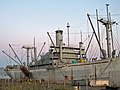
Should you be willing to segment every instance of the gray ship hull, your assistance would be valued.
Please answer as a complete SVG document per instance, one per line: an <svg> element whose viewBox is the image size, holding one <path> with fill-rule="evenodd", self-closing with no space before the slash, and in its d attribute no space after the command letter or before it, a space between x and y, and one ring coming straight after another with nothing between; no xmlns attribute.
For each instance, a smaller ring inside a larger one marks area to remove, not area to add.
<svg viewBox="0 0 120 90"><path fill-rule="evenodd" d="M73 64L69 64L54 66L55 67L47 66L43 66L35 68L31 68L30 71L31 73L32 71L33 78L40 80L44 79L45 80L53 80L58 81L65 80L65 78L66 76L68 80L71 80L71 76L72 78L72 79L76 80L80 79L84 79L95 80L93 79L102 80L108 80L108 84L111 86L115 85L120 86L120 67L119 69L120 65L120 57L116 57L116 58L101 60L89 62L79 63ZM13 70L11 69L7 69L9 70L5 70L12 79L20 79L25 77L25 76L21 71L20 69Z"/></svg>

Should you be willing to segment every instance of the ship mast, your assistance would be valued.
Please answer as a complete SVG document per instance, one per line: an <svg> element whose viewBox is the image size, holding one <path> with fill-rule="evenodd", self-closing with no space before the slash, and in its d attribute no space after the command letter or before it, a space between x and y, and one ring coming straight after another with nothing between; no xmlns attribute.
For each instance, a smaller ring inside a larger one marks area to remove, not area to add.
<svg viewBox="0 0 120 90"><path fill-rule="evenodd" d="M35 36L34 39L34 60L35 64L37 60L37 52L35 44Z"/></svg>
<svg viewBox="0 0 120 90"><path fill-rule="evenodd" d="M111 58L111 48L110 37L110 33L109 28L110 30L109 24L110 26L109 15L108 8L109 4L106 4L107 16L107 23L105 24L106 28L106 32L107 40L107 48L108 54L108 58Z"/></svg>
<svg viewBox="0 0 120 90"><path fill-rule="evenodd" d="M68 22L67 24L67 28L68 34L68 47L70 43L69 42L69 30L70 26Z"/></svg>
<svg viewBox="0 0 120 90"><path fill-rule="evenodd" d="M100 41L100 32L99 27L98 16L98 10L96 8L96 13L97 23L98 35L99 43Z"/></svg>
<svg viewBox="0 0 120 90"><path fill-rule="evenodd" d="M96 12L97 24L98 34L98 38L101 45L100 34L99 24L98 17L99 19L98 14L98 10L96 8ZM101 58L101 51L99 55L100 55Z"/></svg>
<svg viewBox="0 0 120 90"><path fill-rule="evenodd" d="M32 49L33 49L33 47L25 46L21 47L27 50L27 64L28 68L30 64L29 61L29 50Z"/></svg>
<svg viewBox="0 0 120 90"><path fill-rule="evenodd" d="M100 19L99 21L104 24L102 25L105 25L106 29L106 36L107 44L107 48L108 58L109 58L113 57L111 55L111 45L110 38L110 34L111 32L112 45L112 49L114 50L113 44L113 40L112 29L112 24L116 23L115 22L111 22L111 17L109 12L108 9L109 4L106 4L107 18L107 20Z"/></svg>
<svg viewBox="0 0 120 90"><path fill-rule="evenodd" d="M111 36L112 48L112 57L113 59L115 55L115 51L116 51L114 47L113 36L112 28L112 24L113 24L117 23L115 21L110 23L110 28ZM109 18L111 22L111 15L111 14L109 12Z"/></svg>
<svg viewBox="0 0 120 90"><path fill-rule="evenodd" d="M80 32L81 36L80 34L81 38L81 41L79 42L80 54L80 61L82 58L82 43L83 45L82 40L82 29Z"/></svg>

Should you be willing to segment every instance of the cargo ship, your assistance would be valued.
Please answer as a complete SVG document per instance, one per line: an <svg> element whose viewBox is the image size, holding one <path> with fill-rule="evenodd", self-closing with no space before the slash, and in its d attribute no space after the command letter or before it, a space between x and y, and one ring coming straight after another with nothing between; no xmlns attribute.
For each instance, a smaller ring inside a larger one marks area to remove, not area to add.
<svg viewBox="0 0 120 90"><path fill-rule="evenodd" d="M112 25L116 23L111 21L111 16L108 10L108 4L106 4L107 12L107 19L98 19L97 17L97 22L101 23L105 26L106 30L106 37L107 45L106 43L107 49L108 50L104 50L101 46L100 39L99 35L97 35L94 27L89 14L87 14L88 19L90 23L93 33L89 42L85 49L83 46L83 42L82 41L78 42L79 46L80 47L71 47L69 44L69 32L68 35L68 45L66 46L63 41L63 31L61 30L56 30L56 45L53 41L49 33L47 32L52 44L50 47L49 52L48 52L44 55L40 55L41 51L38 55L37 57L36 53L36 49L35 45L32 47L27 47L23 46L22 48L25 48L27 51L27 65L25 65L21 62L19 58L18 59L18 61L16 61L4 51L2 52L5 54L17 63L17 65L13 65L13 66L10 65L6 66L5 72L13 79L31 78L37 79L40 80L62 81L63 80L88 80L90 81L92 85L102 84L102 85L106 84L110 86L120 86L120 63L120 59L119 52L117 55L115 51L116 51L113 45ZM101 55L100 59L92 58L90 61L88 58L86 54L88 50L91 43L91 41L94 35L97 41ZM32 62L30 62L29 57L29 50L32 49L34 50L34 57L32 60ZM11 45L9 45L15 54L16 57L18 57L16 54ZM68 33L69 31L69 22L67 25ZM38 60L38 56L41 56L40 60Z"/></svg>

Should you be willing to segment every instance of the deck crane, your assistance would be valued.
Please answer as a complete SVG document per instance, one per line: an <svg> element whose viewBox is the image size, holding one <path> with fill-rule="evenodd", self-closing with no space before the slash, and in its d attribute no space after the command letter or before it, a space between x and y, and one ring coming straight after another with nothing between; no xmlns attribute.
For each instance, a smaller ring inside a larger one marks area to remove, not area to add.
<svg viewBox="0 0 120 90"><path fill-rule="evenodd" d="M31 78L33 78L32 73L24 66L19 58L14 50L10 44L9 45L10 47L19 61L20 62L17 61L9 55L4 51L2 51L4 54L8 56L8 57L19 65L20 65L20 70L24 73L26 77Z"/></svg>
<svg viewBox="0 0 120 90"><path fill-rule="evenodd" d="M25 46L21 47L27 50L27 65L29 68L29 50L35 48L33 47Z"/></svg>

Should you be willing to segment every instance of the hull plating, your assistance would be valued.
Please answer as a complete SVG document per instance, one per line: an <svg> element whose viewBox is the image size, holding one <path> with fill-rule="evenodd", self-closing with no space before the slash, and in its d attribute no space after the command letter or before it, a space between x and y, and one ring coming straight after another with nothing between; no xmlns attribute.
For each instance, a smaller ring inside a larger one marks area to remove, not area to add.
<svg viewBox="0 0 120 90"><path fill-rule="evenodd" d="M112 85L120 84L120 76L119 78L120 74L120 57L115 57L117 58L103 60L101 61L88 62L84 63L69 64L61 66L62 67L57 66L53 68L49 68L49 67L47 68L43 66L40 66L43 68L38 68L30 70L32 73L34 78L37 79L42 80L40 79L49 80L53 80L57 81L64 80L66 76L70 81L71 77L73 77L73 79L87 79L92 80L96 78L99 79L107 79L109 80L109 84ZM8 69L10 70L6 70L6 71L11 78L16 79L20 79L25 77L25 75L19 70L21 69L15 70L14 70Z"/></svg>

